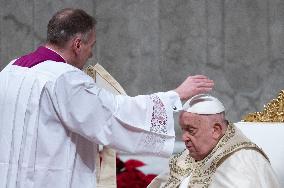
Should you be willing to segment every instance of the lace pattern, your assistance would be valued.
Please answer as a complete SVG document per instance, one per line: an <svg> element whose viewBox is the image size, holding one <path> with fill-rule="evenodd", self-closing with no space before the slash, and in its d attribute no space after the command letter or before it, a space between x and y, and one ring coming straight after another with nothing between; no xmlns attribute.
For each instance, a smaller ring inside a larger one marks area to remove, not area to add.
<svg viewBox="0 0 284 188"><path fill-rule="evenodd" d="M164 143L166 140L165 136L162 135L158 135L154 133L148 133L149 134L145 135L145 138L143 143L143 147L146 148L151 148L152 151L156 151L155 152L158 156L161 155L161 151L162 151L164 147ZM150 153L152 153L151 151Z"/></svg>
<svg viewBox="0 0 284 188"><path fill-rule="evenodd" d="M154 94L150 96L150 97L153 103L153 110L152 114L151 123L150 131L156 133L160 133L167 134L167 131L166 126L168 117L167 116L165 107L161 100L157 95Z"/></svg>
<svg viewBox="0 0 284 188"><path fill-rule="evenodd" d="M168 133L166 125L167 125L168 120L168 116L167 116L165 107L160 98L156 95L151 95L150 98L152 100L153 106L150 123L151 123L150 129L150 133L142 133L144 134L144 138L141 144L140 145L143 149L144 151L146 148L146 152L150 147L151 149L152 150L148 152L151 153L154 151L159 156L163 150L164 146L164 144L166 141L166 134Z"/></svg>

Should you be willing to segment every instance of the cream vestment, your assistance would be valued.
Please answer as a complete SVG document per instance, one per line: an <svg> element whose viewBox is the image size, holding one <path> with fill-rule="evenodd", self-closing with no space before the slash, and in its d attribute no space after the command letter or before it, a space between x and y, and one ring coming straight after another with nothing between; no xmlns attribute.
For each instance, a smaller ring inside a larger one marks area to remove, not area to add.
<svg viewBox="0 0 284 188"><path fill-rule="evenodd" d="M264 152L242 134L242 132L232 124L230 124L225 134L209 155L202 160L197 162L188 155L188 149L172 157L169 166L169 171L156 177L148 187L153 188L161 187L166 188L207 188L205 187L214 188L276 188L280 187L278 181Z"/></svg>

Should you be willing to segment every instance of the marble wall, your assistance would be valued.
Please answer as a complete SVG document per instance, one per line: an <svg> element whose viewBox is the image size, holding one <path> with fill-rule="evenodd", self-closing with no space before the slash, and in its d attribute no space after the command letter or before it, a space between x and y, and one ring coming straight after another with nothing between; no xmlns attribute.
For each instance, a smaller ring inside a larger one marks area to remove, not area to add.
<svg viewBox="0 0 284 188"><path fill-rule="evenodd" d="M97 27L97 44L94 50L96 55L89 63L99 62L117 79L130 95L146 94L158 91L165 91L174 88L189 75L198 74L205 74L215 81L216 85L213 94L223 101L227 109L228 118L233 122L240 121L241 117L249 112L260 111L265 103L276 96L279 91L284 88L284 1L278 0L153 0L65 0L58 1L39 0L0 0L0 70L12 59L33 50L40 44L44 42L47 22L56 11L65 7L78 7L95 16L98 22Z"/></svg>

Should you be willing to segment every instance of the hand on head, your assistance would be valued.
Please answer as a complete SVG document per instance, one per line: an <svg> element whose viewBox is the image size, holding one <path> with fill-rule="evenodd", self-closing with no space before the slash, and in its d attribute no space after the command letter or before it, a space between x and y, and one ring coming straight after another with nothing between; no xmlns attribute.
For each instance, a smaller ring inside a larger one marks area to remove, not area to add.
<svg viewBox="0 0 284 188"><path fill-rule="evenodd" d="M208 79L206 76L201 75L197 75L193 76L190 76L179 86L174 90L180 95L181 100L186 100L197 94L204 93L211 91L214 85L214 84L213 80Z"/></svg>

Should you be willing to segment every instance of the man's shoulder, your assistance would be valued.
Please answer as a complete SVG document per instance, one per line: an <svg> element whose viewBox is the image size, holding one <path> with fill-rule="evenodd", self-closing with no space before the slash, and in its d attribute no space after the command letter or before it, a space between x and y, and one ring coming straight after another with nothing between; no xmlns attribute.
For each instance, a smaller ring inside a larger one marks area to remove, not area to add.
<svg viewBox="0 0 284 188"><path fill-rule="evenodd" d="M224 160L223 164L220 165L220 167L224 165L230 165L235 166L236 164L245 166L255 164L255 165L260 164L269 163L269 161L258 151L254 149L246 148L247 149L242 149L235 152L225 160Z"/></svg>
<svg viewBox="0 0 284 188"><path fill-rule="evenodd" d="M59 80L68 81L68 82L76 80L79 82L88 82L92 81L91 77L90 77L85 73L81 70L71 65L66 63L58 62L48 60L46 61L41 63L33 67L31 71L34 75L40 79L51 81L55 83Z"/></svg>
<svg viewBox="0 0 284 188"><path fill-rule="evenodd" d="M33 71L38 72L49 74L57 77L67 72L74 71L78 71L80 70L75 67L66 63L53 61L49 60L47 60L37 65L32 68Z"/></svg>

